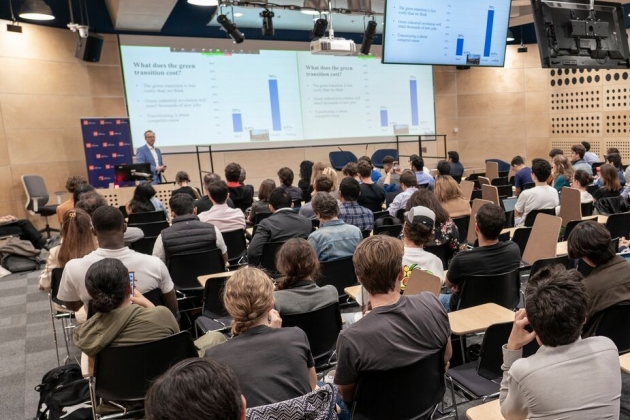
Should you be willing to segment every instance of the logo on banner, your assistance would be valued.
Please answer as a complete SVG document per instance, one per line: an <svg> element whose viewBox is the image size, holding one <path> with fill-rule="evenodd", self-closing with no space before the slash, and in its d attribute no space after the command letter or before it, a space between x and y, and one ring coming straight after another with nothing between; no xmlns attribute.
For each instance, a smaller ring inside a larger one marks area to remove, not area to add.
<svg viewBox="0 0 630 420"><path fill-rule="evenodd" d="M88 168L90 171L94 171L95 169L94 165L89 165Z"/></svg>
<svg viewBox="0 0 630 420"><path fill-rule="evenodd" d="M113 131L109 131L109 135L112 136L116 135L115 134L115 132Z"/></svg>
<svg viewBox="0 0 630 420"><path fill-rule="evenodd" d="M121 120L116 120L116 125L120 125L121 124Z"/></svg>
<svg viewBox="0 0 630 420"><path fill-rule="evenodd" d="M94 131L93 134L94 137L98 137L99 133L98 131Z"/></svg>
<svg viewBox="0 0 630 420"><path fill-rule="evenodd" d="M101 154L96 154L95 157L96 159L100 159L101 158Z"/></svg>
<svg viewBox="0 0 630 420"><path fill-rule="evenodd" d="M105 125L105 120L100 120L100 125Z"/></svg>
<svg viewBox="0 0 630 420"><path fill-rule="evenodd" d="M82 123L82 124L86 126L90 123L86 120L83 120Z"/></svg>

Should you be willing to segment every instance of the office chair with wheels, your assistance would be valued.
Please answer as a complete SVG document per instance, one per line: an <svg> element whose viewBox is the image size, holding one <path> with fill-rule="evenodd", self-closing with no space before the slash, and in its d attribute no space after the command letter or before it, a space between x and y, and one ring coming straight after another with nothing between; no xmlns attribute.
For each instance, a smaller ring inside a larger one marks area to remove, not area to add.
<svg viewBox="0 0 630 420"><path fill-rule="evenodd" d="M57 204L48 205L49 195L42 177L38 175L23 175L21 178L27 199L25 207L29 214L35 215L37 214L45 218L46 227L38 232L45 232L49 239L51 236L51 232L59 232L59 229L51 228L48 221L48 217L56 214Z"/></svg>

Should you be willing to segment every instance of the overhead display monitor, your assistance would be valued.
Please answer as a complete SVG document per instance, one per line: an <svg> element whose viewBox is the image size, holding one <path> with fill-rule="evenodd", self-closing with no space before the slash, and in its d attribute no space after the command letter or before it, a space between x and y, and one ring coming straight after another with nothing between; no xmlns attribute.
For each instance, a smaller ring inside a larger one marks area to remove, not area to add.
<svg viewBox="0 0 630 420"><path fill-rule="evenodd" d="M383 64L403 64L504 67L511 0L386 0L383 37Z"/></svg>

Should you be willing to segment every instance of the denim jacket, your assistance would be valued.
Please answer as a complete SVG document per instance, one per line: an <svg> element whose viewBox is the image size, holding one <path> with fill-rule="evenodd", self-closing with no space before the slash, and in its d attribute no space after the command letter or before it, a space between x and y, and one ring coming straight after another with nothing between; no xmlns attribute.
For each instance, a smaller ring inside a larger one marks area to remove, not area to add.
<svg viewBox="0 0 630 420"><path fill-rule="evenodd" d="M308 241L316 251L319 261L329 261L352 256L362 237L360 229L356 226L347 224L342 220L336 219L327 222L316 231L309 235Z"/></svg>

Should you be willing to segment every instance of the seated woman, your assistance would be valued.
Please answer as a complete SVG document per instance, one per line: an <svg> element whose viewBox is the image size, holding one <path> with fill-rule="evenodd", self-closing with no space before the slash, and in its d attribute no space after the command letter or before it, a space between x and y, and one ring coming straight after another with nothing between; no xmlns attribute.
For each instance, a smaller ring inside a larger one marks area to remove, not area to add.
<svg viewBox="0 0 630 420"><path fill-rule="evenodd" d="M620 153L612 153L606 155L606 161L613 166L614 166L617 171L617 174L619 178L620 183L622 187L626 184L626 175L624 171ZM602 187L602 182L601 177L594 182L598 187ZM601 172L601 166L600 169Z"/></svg>
<svg viewBox="0 0 630 420"><path fill-rule="evenodd" d="M175 182L181 187L171 191L171 197L175 195L180 193L184 193L190 195L194 199L200 199L201 195L200 191L196 188L189 186L190 180L189 175L184 171L180 171L176 173Z"/></svg>
<svg viewBox="0 0 630 420"><path fill-rule="evenodd" d="M434 194L438 201L451 218L470 216L471 208L469 201L463 197L459 184L449 175L443 175L436 178L434 190Z"/></svg>
<svg viewBox="0 0 630 420"><path fill-rule="evenodd" d="M162 203L155 197L156 193L155 190L151 184L145 183L147 184L141 184L136 187L132 200L127 203L125 207L128 215L135 213L151 212L158 211L163 211L166 216L166 220L170 220L170 215Z"/></svg>
<svg viewBox="0 0 630 420"><path fill-rule="evenodd" d="M573 168L571 164L567 158L562 155L556 155L553 159L552 175L553 181L553 186L557 191L561 191L563 187L570 187L570 183L573 177L574 173Z"/></svg>
<svg viewBox="0 0 630 420"><path fill-rule="evenodd" d="M401 284L402 291L407 284L412 271L416 268L438 277L443 281L444 276L443 263L437 256L424 250L424 246L432 240L434 232L434 228L436 216L434 212L428 208L423 206L417 206L410 209L406 214L403 227L404 241L403 267L404 271L404 277Z"/></svg>
<svg viewBox="0 0 630 420"><path fill-rule="evenodd" d="M596 201L601 198L619 197L620 193L621 185L619 179L616 168L610 164L605 164L600 167L600 173L601 187L593 193L593 199Z"/></svg>
<svg viewBox="0 0 630 420"><path fill-rule="evenodd" d="M320 287L315 284L314 278L319 268L319 262L313 248L305 239L294 238L288 240L278 251L276 255L276 267L283 276L277 284L277 290L274 294L276 310L282 315L296 314L310 312L338 301L338 293L336 288L330 284Z"/></svg>
<svg viewBox="0 0 630 420"><path fill-rule="evenodd" d="M271 210L269 208L269 200L271 193L276 187L274 180L270 179L265 179L261 184L259 188L258 195L258 200L252 204L247 223L254 226L255 222L256 215L259 214L271 213Z"/></svg>
<svg viewBox="0 0 630 420"><path fill-rule="evenodd" d="M292 185L294 180L294 173L290 168L286 167L282 167L277 174L279 178L280 184L279 188L284 189L291 198L292 201L299 201L301 204L302 196L302 190L299 188Z"/></svg>
<svg viewBox="0 0 630 420"><path fill-rule="evenodd" d="M438 201L434 193L427 189L420 189L413 193L405 205L408 212L412 207L422 206L426 207L435 213L434 234L434 238L425 245L428 246L439 246L443 244L448 244L448 247L451 252L448 256L449 261L453 255L459 251L460 240L458 228L449 216L449 215Z"/></svg>
<svg viewBox="0 0 630 420"><path fill-rule="evenodd" d="M59 205L56 209L56 211L60 226L63 222L63 217L65 212L75 207L74 195L74 191L77 186L81 184L86 184L89 182L83 176L77 175L73 175L68 178L66 182L66 189L72 196L67 200Z"/></svg>
<svg viewBox="0 0 630 420"><path fill-rule="evenodd" d="M340 200L339 184L337 171L336 171L331 167L327 166L322 172L323 175L327 175L331 178L333 183L332 186L330 193L335 199Z"/></svg>
<svg viewBox="0 0 630 420"><path fill-rule="evenodd" d="M253 407L279 402L305 395L316 388L316 376L313 359L306 334L299 328L280 328L282 321L274 307L274 285L268 276L261 270L249 266L238 270L227 280L224 291L224 305L232 320L233 339L207 350L204 356L217 360L232 369L238 379L248 406Z"/></svg>
<svg viewBox="0 0 630 420"><path fill-rule="evenodd" d="M132 292L132 287L129 280L129 271L120 260L112 258L106 258L93 264L87 271L85 281L86 289L92 298L91 305L96 313L83 324L75 329L73 336L75 345L90 358L94 357L105 347L111 344L124 345L130 345L154 341L179 332L179 326L172 313L167 307L160 306L156 307L136 290Z"/></svg>
<svg viewBox="0 0 630 420"><path fill-rule="evenodd" d="M581 203L592 203L594 200L592 195L587 191L587 187L592 183L592 178L586 171L582 170L576 170L573 177L571 181L571 187L580 191L581 197ZM560 214L560 206L556 206L556 215Z"/></svg>

